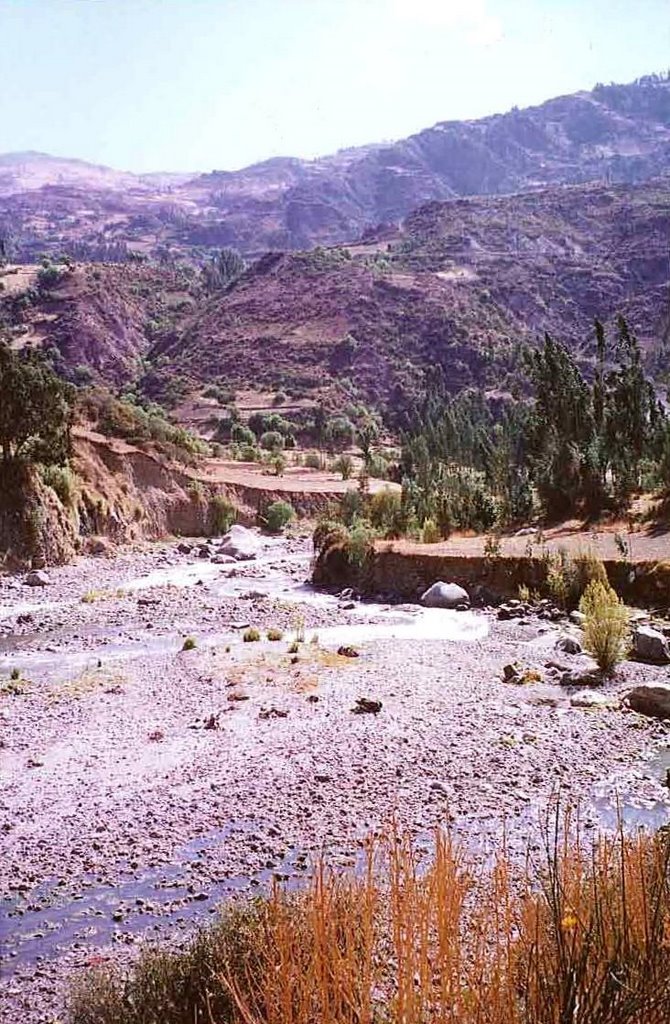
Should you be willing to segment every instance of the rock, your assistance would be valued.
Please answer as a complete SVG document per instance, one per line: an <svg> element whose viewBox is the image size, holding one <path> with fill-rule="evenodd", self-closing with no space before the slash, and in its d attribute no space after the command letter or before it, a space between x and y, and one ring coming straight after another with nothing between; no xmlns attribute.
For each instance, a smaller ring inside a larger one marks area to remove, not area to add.
<svg viewBox="0 0 670 1024"><path fill-rule="evenodd" d="M351 658L359 658L359 653L354 647L348 646L343 645L338 648L337 654L342 657Z"/></svg>
<svg viewBox="0 0 670 1024"><path fill-rule="evenodd" d="M498 607L497 618L502 621L521 618L528 614L529 610L527 606L522 604L516 600L509 600Z"/></svg>
<svg viewBox="0 0 670 1024"><path fill-rule="evenodd" d="M213 554L213 549L207 544L200 544L197 549L197 554L199 558L210 558Z"/></svg>
<svg viewBox="0 0 670 1024"><path fill-rule="evenodd" d="M506 683L520 684L522 680L522 667L517 663L509 663L504 666L503 671L503 681Z"/></svg>
<svg viewBox="0 0 670 1024"><path fill-rule="evenodd" d="M586 617L583 613L576 610L570 612L569 616L569 620L574 624L580 626L584 624Z"/></svg>
<svg viewBox="0 0 670 1024"><path fill-rule="evenodd" d="M619 700L615 697L590 690L584 690L572 695L570 699L570 705L577 708L591 708L616 709L619 705Z"/></svg>
<svg viewBox="0 0 670 1024"><path fill-rule="evenodd" d="M465 604L470 605L470 600L467 591L462 587L454 583L446 583L439 580L429 588L421 597L421 603L425 606L431 608L454 609L461 604Z"/></svg>
<svg viewBox="0 0 670 1024"><path fill-rule="evenodd" d="M629 706L632 710L644 715L665 720L670 720L670 686L658 685L654 686L648 685L641 685L636 687L628 693L626 699Z"/></svg>
<svg viewBox="0 0 670 1024"><path fill-rule="evenodd" d="M603 683L603 674L596 668L578 668L569 670L563 673L560 680L561 685L572 687L601 686Z"/></svg>
<svg viewBox="0 0 670 1024"><path fill-rule="evenodd" d="M100 536L92 536L86 542L85 549L87 553L95 557L111 557L114 551L114 547L111 541L108 537Z"/></svg>
<svg viewBox="0 0 670 1024"><path fill-rule="evenodd" d="M193 545L185 542L180 542L177 546L177 550L179 553L189 555L193 550Z"/></svg>
<svg viewBox="0 0 670 1024"><path fill-rule="evenodd" d="M34 570L28 573L24 581L27 586L36 587L44 587L50 584L50 577L44 570Z"/></svg>
<svg viewBox="0 0 670 1024"><path fill-rule="evenodd" d="M633 635L633 654L637 660L655 664L665 664L670 663L670 642L663 633L649 626L638 626Z"/></svg>
<svg viewBox="0 0 670 1024"><path fill-rule="evenodd" d="M555 649L564 653L574 655L582 654L583 649L581 643L575 638L567 634L566 634L559 637L555 644Z"/></svg>
<svg viewBox="0 0 670 1024"><path fill-rule="evenodd" d="M235 524L224 537L218 553L231 556L236 560L250 560L256 558L261 549L262 543L257 534L241 525Z"/></svg>
<svg viewBox="0 0 670 1024"><path fill-rule="evenodd" d="M224 564L233 563L237 560L231 555L227 554L217 554L211 559L214 564Z"/></svg>
<svg viewBox="0 0 670 1024"><path fill-rule="evenodd" d="M356 704L352 710L353 714L361 714L370 713L377 714L382 708L382 701L363 697L357 699Z"/></svg>

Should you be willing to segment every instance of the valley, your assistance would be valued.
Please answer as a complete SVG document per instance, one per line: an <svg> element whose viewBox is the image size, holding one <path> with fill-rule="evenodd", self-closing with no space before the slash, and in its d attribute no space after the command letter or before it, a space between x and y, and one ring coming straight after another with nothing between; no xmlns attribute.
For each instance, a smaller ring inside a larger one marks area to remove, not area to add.
<svg viewBox="0 0 670 1024"><path fill-rule="evenodd" d="M614 681L595 693L560 685L551 663L577 668L587 658L557 652L557 641L576 627L530 617L501 622L493 606L458 612L315 591L308 584L311 542L299 534L276 539L255 535L256 557L217 565L218 542L123 549L112 559L88 557L49 573L49 585L37 590L12 577L0 580L0 673L2 677L3 775L3 1013L31 1024L59 1017L68 982L96 965L125 964L156 938L176 946L213 915L218 901L265 891L275 877L301 886L322 850L341 867L357 863L364 837L393 821L421 841L442 824L480 857L505 835L512 855L522 857L529 841L542 835L542 816L553 797L579 807L584 829L612 829L618 801L627 827L656 827L670 820L670 801L664 788L668 724L630 712L620 701L634 685L666 681L668 669L627 660ZM519 687L503 680L503 665L519 660L538 673L538 681ZM381 704L375 713L354 714L362 698ZM258 628L259 641L243 642L247 629Z"/></svg>

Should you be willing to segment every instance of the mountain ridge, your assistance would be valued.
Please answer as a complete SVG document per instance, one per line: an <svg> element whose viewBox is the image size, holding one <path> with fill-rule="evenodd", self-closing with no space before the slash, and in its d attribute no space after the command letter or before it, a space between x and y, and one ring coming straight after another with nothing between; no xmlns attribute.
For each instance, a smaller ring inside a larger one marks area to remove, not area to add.
<svg viewBox="0 0 670 1024"><path fill-rule="evenodd" d="M444 121L394 142L352 147L312 160L276 156L236 171L216 170L193 175L164 172L141 175L54 157L61 176L47 180L43 155L38 158L39 168L11 175L11 154L0 158L0 233L11 236L18 259L34 259L40 251L57 251L75 243L93 254L102 241L126 256L167 254L186 259L195 251L231 245L252 259L270 249L297 250L355 240L368 228L383 222L397 223L422 203L468 195L501 195L593 181L611 184L649 180L670 168L670 78L654 74L625 85L603 86L548 100L538 105L465 121Z"/></svg>

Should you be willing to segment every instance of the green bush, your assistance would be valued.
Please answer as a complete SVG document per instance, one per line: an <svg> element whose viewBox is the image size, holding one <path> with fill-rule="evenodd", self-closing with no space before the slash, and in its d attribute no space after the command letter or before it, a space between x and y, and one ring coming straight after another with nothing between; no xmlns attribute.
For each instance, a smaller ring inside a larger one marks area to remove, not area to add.
<svg viewBox="0 0 670 1024"><path fill-rule="evenodd" d="M255 446L256 438L254 432L248 427L238 422L233 422L230 428L230 435L231 441L238 443Z"/></svg>
<svg viewBox="0 0 670 1024"><path fill-rule="evenodd" d="M322 468L323 461L321 455L313 452L309 452L305 455L304 464L307 468L318 470Z"/></svg>
<svg viewBox="0 0 670 1024"><path fill-rule="evenodd" d="M209 505L209 527L211 532L217 535L227 533L230 528L235 521L236 517L236 508L227 498L222 495L214 495L211 499Z"/></svg>
<svg viewBox="0 0 670 1024"><path fill-rule="evenodd" d="M251 642L256 642L260 641L260 634L259 630L254 627L248 627L243 634L243 641L248 643Z"/></svg>
<svg viewBox="0 0 670 1024"><path fill-rule="evenodd" d="M281 641L283 637L283 633L280 629L276 628L268 628L266 635L268 640L274 642Z"/></svg>
<svg viewBox="0 0 670 1024"><path fill-rule="evenodd" d="M625 657L629 632L629 615L628 611L615 592L609 585L598 580L594 580L588 585L580 602L580 611L585 615L584 628L584 647L596 660L601 671L611 674L619 662Z"/></svg>
<svg viewBox="0 0 670 1024"><path fill-rule="evenodd" d="M400 535L400 520L402 512L401 494L387 487L371 496L369 500L368 510L369 520L373 527L388 535Z"/></svg>
<svg viewBox="0 0 670 1024"><path fill-rule="evenodd" d="M262 434L259 442L262 449L273 451L284 449L284 438L280 432L272 430L268 430Z"/></svg>
<svg viewBox="0 0 670 1024"><path fill-rule="evenodd" d="M40 467L40 475L45 485L51 488L56 494L64 507L73 509L76 504L79 490L76 476L68 466L59 466L54 464Z"/></svg>
<svg viewBox="0 0 670 1024"><path fill-rule="evenodd" d="M269 532L274 533L279 533L293 520L295 513L291 504L285 501L279 500L270 504L265 511L263 518L263 522Z"/></svg>
<svg viewBox="0 0 670 1024"><path fill-rule="evenodd" d="M343 480L346 481L350 479L353 473L354 464L352 458L349 454L344 453L334 462L332 468L334 472L339 472L341 475Z"/></svg>
<svg viewBox="0 0 670 1024"><path fill-rule="evenodd" d="M430 544L439 543L442 539L441 533L433 519L426 519L424 522L421 533L421 539L424 544Z"/></svg>

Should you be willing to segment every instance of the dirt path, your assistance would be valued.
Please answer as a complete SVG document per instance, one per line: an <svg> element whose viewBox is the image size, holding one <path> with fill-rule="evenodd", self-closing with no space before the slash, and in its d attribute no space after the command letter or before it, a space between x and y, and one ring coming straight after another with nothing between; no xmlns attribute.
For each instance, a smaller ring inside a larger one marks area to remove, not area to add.
<svg viewBox="0 0 670 1024"><path fill-rule="evenodd" d="M670 525L661 526L657 525L641 526L632 532L625 523L616 523L604 529L601 525L595 530L576 520L541 530L528 529L513 535L503 535L500 539L500 553L509 556L522 556L530 552L536 556L542 553L543 548L550 551L564 548L572 554L589 550L603 559L617 559L623 557L617 538L624 543L626 550L625 558L629 561L662 561L670 559ZM410 553L463 556L484 554L487 537L481 536L455 536L439 544L427 545L403 541L389 542L395 550Z"/></svg>
<svg viewBox="0 0 670 1024"><path fill-rule="evenodd" d="M300 589L310 561L306 541L271 545L256 562L223 566L167 546L122 553L112 561L85 560L51 573L52 584L36 594L16 579L0 579L0 652L2 752L2 1004L7 1019L36 1024L59 1016L67 977L101 959L129 957L153 938L175 941L212 913L221 897L256 892L275 875L297 883L307 874L310 857L325 847L339 864L355 864L360 839L393 816L419 837L446 821L474 850L487 850L500 840L505 819L510 844L519 854L538 831L541 812L553 794L580 801L586 829L611 824L616 793L622 796L628 821L657 825L670 818L661 760L644 760L668 742L668 728L619 708L617 700L634 682L670 681L670 670L628 663L606 691L614 706L591 710L571 704L571 693L554 684L550 669L558 628L531 618L526 623L497 621L492 613L438 613L439 620L416 609L367 607ZM546 682L521 688L502 683L502 665L516 658L541 670ZM245 624L285 629L282 641L242 642ZM346 658L335 652L345 636L356 636L360 657ZM383 702L378 714L352 713L361 696ZM293 655L289 641L304 622L307 642ZM19 665L27 682L7 685L10 667ZM196 649L182 653L183 638L194 636ZM559 655L570 666L580 659Z"/></svg>

